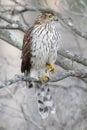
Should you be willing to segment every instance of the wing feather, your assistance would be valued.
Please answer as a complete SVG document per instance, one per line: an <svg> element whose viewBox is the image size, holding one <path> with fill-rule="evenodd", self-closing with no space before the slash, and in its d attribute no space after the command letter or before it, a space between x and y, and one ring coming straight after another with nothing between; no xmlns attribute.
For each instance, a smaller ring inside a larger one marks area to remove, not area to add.
<svg viewBox="0 0 87 130"><path fill-rule="evenodd" d="M22 52L22 59L21 68L21 72L30 71L31 65L31 58L32 54L31 56L31 50L32 38L31 33L33 29L33 27L31 27L27 32L24 37L23 41Z"/></svg>

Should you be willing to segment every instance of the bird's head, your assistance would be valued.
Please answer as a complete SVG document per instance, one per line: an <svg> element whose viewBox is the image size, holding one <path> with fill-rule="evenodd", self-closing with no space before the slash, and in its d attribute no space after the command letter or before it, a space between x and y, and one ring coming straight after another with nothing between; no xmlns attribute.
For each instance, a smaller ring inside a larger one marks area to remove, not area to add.
<svg viewBox="0 0 87 130"><path fill-rule="evenodd" d="M55 15L53 11L47 10L42 10L41 12L41 16L40 14L38 18L37 16L36 22L37 24L41 23L45 23L58 21L58 17Z"/></svg>

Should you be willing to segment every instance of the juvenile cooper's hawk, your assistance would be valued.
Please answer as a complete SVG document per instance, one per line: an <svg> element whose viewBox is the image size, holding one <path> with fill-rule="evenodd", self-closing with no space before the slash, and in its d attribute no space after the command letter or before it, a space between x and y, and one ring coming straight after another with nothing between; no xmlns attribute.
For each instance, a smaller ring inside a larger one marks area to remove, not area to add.
<svg viewBox="0 0 87 130"><path fill-rule="evenodd" d="M58 43L59 38L59 34L57 30L55 25L56 21L58 21L57 17L55 15L52 11L49 11L45 10L47 11L42 11L40 16L38 16L33 25L27 32L24 37L22 51L22 57L21 72L27 73L28 76L34 78L38 79L39 77L43 79L45 82L47 77L48 79L50 71L51 72L54 73L55 71L54 63L55 63L57 56L57 54L59 42ZM44 93L48 93L49 88L48 90ZM39 101L40 103L42 102L40 101ZM43 88L42 89L43 91Z"/></svg>

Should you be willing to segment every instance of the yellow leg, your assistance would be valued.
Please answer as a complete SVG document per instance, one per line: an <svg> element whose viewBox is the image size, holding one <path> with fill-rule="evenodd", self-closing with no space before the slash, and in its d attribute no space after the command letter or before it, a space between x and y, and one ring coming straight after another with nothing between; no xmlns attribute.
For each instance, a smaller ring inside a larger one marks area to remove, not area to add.
<svg viewBox="0 0 87 130"><path fill-rule="evenodd" d="M42 75L41 77L40 75L40 80L41 78L43 82L46 83L49 79L50 78L46 75Z"/></svg>
<svg viewBox="0 0 87 130"><path fill-rule="evenodd" d="M53 73L55 73L55 67L51 64L47 64L47 66L45 70L47 72L49 70Z"/></svg>

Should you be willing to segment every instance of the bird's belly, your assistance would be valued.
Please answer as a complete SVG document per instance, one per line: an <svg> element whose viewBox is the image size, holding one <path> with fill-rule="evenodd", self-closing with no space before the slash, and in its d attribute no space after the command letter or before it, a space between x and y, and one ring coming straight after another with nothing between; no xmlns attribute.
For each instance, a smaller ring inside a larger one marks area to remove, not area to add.
<svg viewBox="0 0 87 130"><path fill-rule="evenodd" d="M37 69L44 68L45 67L48 60L49 52L50 51L47 51L45 47L43 48L41 48L37 50L33 53L32 52L32 56L31 60L32 66L33 66Z"/></svg>
<svg viewBox="0 0 87 130"><path fill-rule="evenodd" d="M40 46L41 47L33 51L32 52L32 56L31 60L32 66L33 66L37 69L40 69L45 68L47 63L49 63L53 64L55 62L57 55L57 50L56 46L48 46L48 43L47 46L44 42L44 44Z"/></svg>

